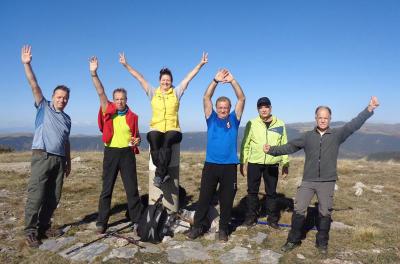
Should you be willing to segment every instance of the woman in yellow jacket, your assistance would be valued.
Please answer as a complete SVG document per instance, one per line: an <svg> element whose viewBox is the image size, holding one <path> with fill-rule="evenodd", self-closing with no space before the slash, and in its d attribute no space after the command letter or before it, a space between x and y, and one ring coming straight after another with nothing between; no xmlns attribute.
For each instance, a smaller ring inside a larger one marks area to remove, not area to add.
<svg viewBox="0 0 400 264"><path fill-rule="evenodd" d="M171 158L171 148L173 144L181 142L182 138L182 134L180 130L178 114L179 110L179 102L190 81L196 76L204 64L208 63L208 53L203 53L200 63L190 72L186 76L177 87L172 86L173 79L171 71L167 68L160 69L159 79L159 87L153 88L144 78L140 73L128 64L124 53L120 53L119 62L124 66L133 77L137 79L149 98L151 103L152 111L152 117L150 125L150 131L147 135L147 139L150 145L150 153L156 169L154 181L154 185L159 188L161 184L165 182L170 178L168 174L168 168Z"/></svg>

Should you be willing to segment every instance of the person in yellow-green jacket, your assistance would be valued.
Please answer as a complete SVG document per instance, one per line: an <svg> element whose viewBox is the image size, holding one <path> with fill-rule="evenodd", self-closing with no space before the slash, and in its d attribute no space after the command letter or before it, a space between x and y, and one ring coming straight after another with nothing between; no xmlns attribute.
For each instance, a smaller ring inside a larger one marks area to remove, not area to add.
<svg viewBox="0 0 400 264"><path fill-rule="evenodd" d="M153 88L138 71L128 64L124 53L120 53L119 62L124 66L133 77L137 79L149 98L151 103L152 111L152 116L150 126L150 131L147 135L147 139L150 145L150 152L152 160L156 168L154 182L154 186L159 187L171 177L168 174L168 167L171 159L172 145L181 142L182 138L178 115L180 100L189 83L196 75L200 70L208 61L208 54L204 52L198 65L191 71L186 76L177 87L172 86L173 81L172 72L167 68L160 69L159 82L158 88Z"/></svg>
<svg viewBox="0 0 400 264"><path fill-rule="evenodd" d="M268 224L275 229L279 228L278 222L280 213L277 203L277 196L276 189L278 181L279 169L280 164L282 167L282 176L286 177L288 173L289 160L287 155L275 157L264 153L263 148L267 141L269 145L283 145L287 143L287 137L285 125L283 121L272 115L272 107L270 99L266 97L260 97L257 102L257 107L259 116L249 121L246 126L244 136L242 142L240 156L240 171L243 176L247 176L248 193L247 198L247 210L244 225L248 226L252 226L256 224L258 215L258 204L259 206L258 194L261 181L261 175L264 180L266 195L266 206L268 217Z"/></svg>

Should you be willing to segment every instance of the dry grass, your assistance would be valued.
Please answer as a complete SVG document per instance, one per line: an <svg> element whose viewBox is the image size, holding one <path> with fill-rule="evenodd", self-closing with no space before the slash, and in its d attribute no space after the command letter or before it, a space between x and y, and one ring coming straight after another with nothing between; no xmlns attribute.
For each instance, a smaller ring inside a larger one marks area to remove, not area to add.
<svg viewBox="0 0 400 264"><path fill-rule="evenodd" d="M333 219L356 228L349 230L332 230L328 258L343 261L359 261L363 263L400 263L400 229L398 224L400 209L400 163L374 162L362 160L340 160L338 166L340 179L337 184L339 188L335 195ZM23 245L23 220L27 181L30 174L8 170L0 170L0 190L5 190L10 194L6 197L0 197L0 263L69 263L64 259L53 253L30 249ZM69 235L87 229L87 224L78 224L83 220L92 220L97 210L98 196L100 192L103 154L99 152L73 152L73 157L81 157L81 162L73 164L71 176L65 181L61 203L54 216L54 225L74 224L73 228L69 231ZM181 153L181 184L186 190L192 203L197 201L205 153ZM278 251L286 239L288 230L284 229L276 231L261 225L249 230L237 230L234 234L237 239L243 239L243 245L250 243L247 239L261 232L267 233L268 237L260 247ZM314 263L322 261L315 248L315 231L310 231L301 247L282 257L281 263ZM303 168L303 158L292 158L290 172L288 178L279 182L278 191L287 197L292 198L301 179ZM121 179L119 176L115 187L112 205L117 209L110 219L111 222L123 219L125 212L119 205L127 203ZM137 158L138 178L141 195L146 194L148 189L147 184L148 153L141 153ZM0 154L0 163L13 162L30 162L30 152ZM246 195L246 179L238 173L238 190L235 200L236 207ZM134 263L159 261L165 264L165 255L156 254L152 255L139 254ZM353 186L360 181L368 187L360 197L355 196ZM291 213L283 212L281 223L290 223ZM384 185L382 193L374 193L371 188L376 185ZM296 256L297 252L303 254L307 260L299 260ZM185 240L183 235L177 235L176 239ZM108 263L127 263L113 260ZM202 244L211 243L202 238ZM8 221L15 216L16 221ZM259 192L264 192L262 187Z"/></svg>

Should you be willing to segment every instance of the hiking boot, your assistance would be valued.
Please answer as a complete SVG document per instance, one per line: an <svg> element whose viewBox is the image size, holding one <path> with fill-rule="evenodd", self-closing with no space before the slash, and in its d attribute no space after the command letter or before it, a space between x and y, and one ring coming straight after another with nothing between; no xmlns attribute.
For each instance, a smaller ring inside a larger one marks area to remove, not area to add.
<svg viewBox="0 0 400 264"><path fill-rule="evenodd" d="M316 245L316 247L321 255L327 255L328 251L328 246L326 245Z"/></svg>
<svg viewBox="0 0 400 264"><path fill-rule="evenodd" d="M192 227L187 233L186 235L188 238L193 240L203 235L204 233L203 228L201 227Z"/></svg>
<svg viewBox="0 0 400 264"><path fill-rule="evenodd" d="M300 246L301 243L287 242L286 244L281 247L281 251L286 252L288 252L294 249L299 246Z"/></svg>
<svg viewBox="0 0 400 264"><path fill-rule="evenodd" d="M228 233L225 231L224 230L220 230L218 236L219 241L222 242L227 242L228 240Z"/></svg>
<svg viewBox="0 0 400 264"><path fill-rule="evenodd" d="M163 183L163 181L161 177L157 176L155 176L153 181L153 185L158 188L160 188L162 183Z"/></svg>
<svg viewBox="0 0 400 264"><path fill-rule="evenodd" d="M268 226L272 227L274 229L280 229L280 227L278 223L276 222L268 222Z"/></svg>
<svg viewBox="0 0 400 264"><path fill-rule="evenodd" d="M26 235L25 242L27 245L28 246L32 248L38 248L42 243L37 237L34 233L31 233Z"/></svg>
<svg viewBox="0 0 400 264"><path fill-rule="evenodd" d="M255 226L257 223L257 218L253 217L247 217L243 223L244 226L249 227Z"/></svg>
<svg viewBox="0 0 400 264"><path fill-rule="evenodd" d="M38 238L39 240L51 238L56 238L61 236L65 233L60 229L53 229L51 228L45 231L41 231L39 230L38 234Z"/></svg>
<svg viewBox="0 0 400 264"><path fill-rule="evenodd" d="M103 234L106 232L107 228L107 227L100 225L96 225L96 232L98 235Z"/></svg>

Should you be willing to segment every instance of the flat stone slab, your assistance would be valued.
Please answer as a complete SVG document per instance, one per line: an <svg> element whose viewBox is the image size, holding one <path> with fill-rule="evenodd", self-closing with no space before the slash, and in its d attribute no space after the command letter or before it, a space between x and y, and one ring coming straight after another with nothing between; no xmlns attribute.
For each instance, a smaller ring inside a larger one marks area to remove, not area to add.
<svg viewBox="0 0 400 264"><path fill-rule="evenodd" d="M259 256L258 264L259 263L268 264L278 264L280 259L282 256L282 254L280 254L271 250L261 250Z"/></svg>
<svg viewBox="0 0 400 264"><path fill-rule="evenodd" d="M41 250L47 250L53 252L57 252L63 247L75 241L75 237L60 237L62 238L53 239L49 239L43 242L43 244L38 248Z"/></svg>
<svg viewBox="0 0 400 264"><path fill-rule="evenodd" d="M185 262L189 263L192 261L205 261L210 260L212 259L205 248L204 248L200 242L188 241L184 241L181 245L176 245L172 248L167 249L168 257L168 261L174 263L185 263Z"/></svg>
<svg viewBox="0 0 400 264"><path fill-rule="evenodd" d="M252 241L256 243L258 245L262 243L267 237L267 234L260 232L258 232L256 236L250 239L250 241Z"/></svg>
<svg viewBox="0 0 400 264"><path fill-rule="evenodd" d="M133 258L138 251L138 249L136 248L116 248L118 249L113 249L109 255L103 258L103 262L105 262L111 259L116 258L128 259Z"/></svg>
<svg viewBox="0 0 400 264"><path fill-rule="evenodd" d="M223 254L219 257L219 261L223 264L231 264L245 262L250 262L254 260L255 259L254 254L249 254L249 250L246 248L240 246L236 246L236 247L224 254Z"/></svg>
<svg viewBox="0 0 400 264"><path fill-rule="evenodd" d="M77 261L86 261L91 262L99 255L106 251L109 247L107 244L103 243L94 243L89 245L85 247L81 247L85 244L83 243L78 243L73 246L59 253L62 257L72 260Z"/></svg>

